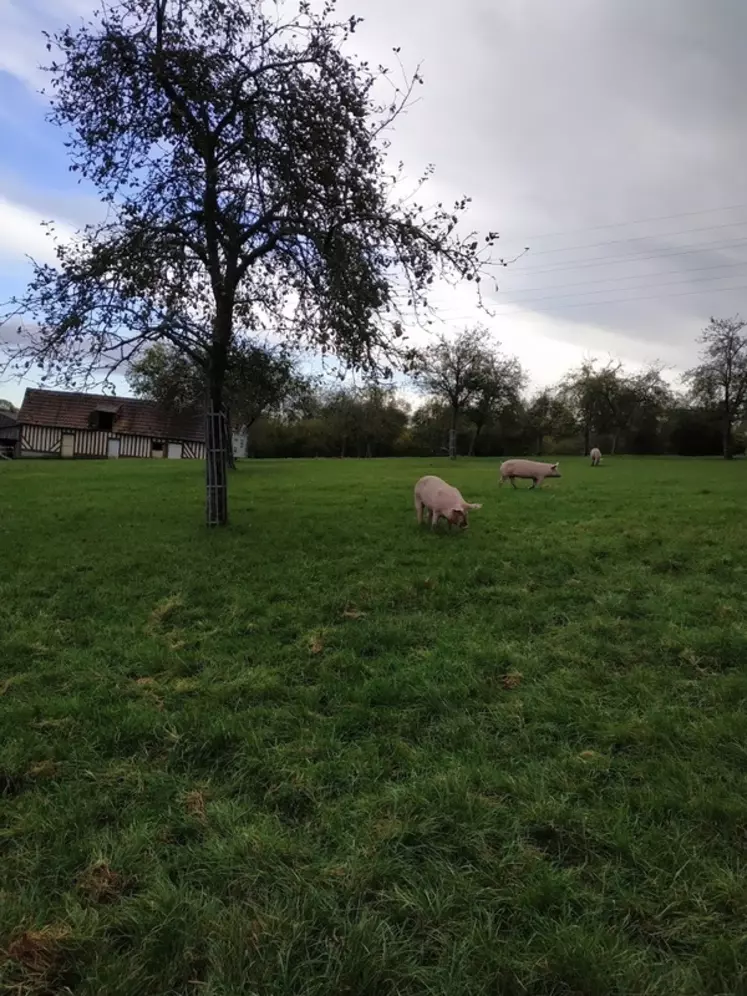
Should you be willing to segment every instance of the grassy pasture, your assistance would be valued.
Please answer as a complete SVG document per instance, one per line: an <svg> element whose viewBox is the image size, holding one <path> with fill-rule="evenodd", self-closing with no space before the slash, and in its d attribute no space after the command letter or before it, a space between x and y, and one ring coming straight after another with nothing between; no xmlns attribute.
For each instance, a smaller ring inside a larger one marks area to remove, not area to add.
<svg viewBox="0 0 747 996"><path fill-rule="evenodd" d="M479 996L631 996L747 993L747 463L620 458L594 470L581 460L561 460L562 477L537 491L498 489L495 461L244 462L232 477L231 527L211 534L202 527L203 467L189 462L13 463L0 466L0 991L15 994L254 996ZM426 472L440 473L483 506L462 535L416 528L412 484Z"/></svg>

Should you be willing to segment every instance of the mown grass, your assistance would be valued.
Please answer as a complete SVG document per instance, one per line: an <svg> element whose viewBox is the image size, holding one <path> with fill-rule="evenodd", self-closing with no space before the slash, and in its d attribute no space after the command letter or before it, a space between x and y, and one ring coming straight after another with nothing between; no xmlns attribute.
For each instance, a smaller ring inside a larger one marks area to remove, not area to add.
<svg viewBox="0 0 747 996"><path fill-rule="evenodd" d="M0 469L0 991L17 993L240 995L527 994L728 994L747 993L747 515L747 463L620 459L593 470L582 461L562 460L563 478L536 492L499 490L494 461L245 462L232 478L232 526L212 534L202 527L202 467L189 463L16 463ZM410 494L416 477L435 469L484 506L463 535L417 529Z"/></svg>

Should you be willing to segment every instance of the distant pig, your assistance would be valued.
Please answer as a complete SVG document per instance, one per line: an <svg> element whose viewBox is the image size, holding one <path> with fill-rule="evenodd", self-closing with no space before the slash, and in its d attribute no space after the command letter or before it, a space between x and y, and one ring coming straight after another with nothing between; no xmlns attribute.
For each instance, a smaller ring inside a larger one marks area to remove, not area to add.
<svg viewBox="0 0 747 996"><path fill-rule="evenodd" d="M500 470L500 481L501 487L506 479L510 480L512 487L516 487L515 478L533 480L532 489L539 485L540 487L546 477L558 478L562 477L558 470L559 463L550 464L542 462L523 459L511 459L502 463Z"/></svg>
<svg viewBox="0 0 747 996"><path fill-rule="evenodd" d="M414 501L418 524L422 523L424 507L431 515L431 528L435 529L439 519L443 517L452 525L456 525L463 529L468 527L468 511L479 509L483 506L478 503L470 503L465 501L458 490L436 476L429 475L421 478L417 483L414 490Z"/></svg>
<svg viewBox="0 0 747 996"><path fill-rule="evenodd" d="M602 455L600 449L595 447L590 450L591 466L598 466L601 462Z"/></svg>

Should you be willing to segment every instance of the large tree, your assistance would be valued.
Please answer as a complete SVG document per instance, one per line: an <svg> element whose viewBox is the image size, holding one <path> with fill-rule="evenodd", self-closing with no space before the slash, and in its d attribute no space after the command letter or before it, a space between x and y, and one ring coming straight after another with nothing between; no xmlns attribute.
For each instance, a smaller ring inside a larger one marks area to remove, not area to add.
<svg viewBox="0 0 747 996"><path fill-rule="evenodd" d="M461 331L454 338L441 333L430 346L419 351L416 355L412 371L413 378L420 388L432 398L448 407L450 414L448 451L450 459L456 459L457 426L460 418L472 404L476 402L486 381L486 373L494 355L494 348L489 331L481 325Z"/></svg>
<svg viewBox="0 0 747 996"><path fill-rule="evenodd" d="M559 386L558 397L573 411L577 430L582 434L584 455L589 455L592 434L609 433L616 439L624 422L622 399L623 381L621 376L622 366L619 362L611 361L599 369L595 359L584 360L581 366L568 372Z"/></svg>
<svg viewBox="0 0 747 996"><path fill-rule="evenodd" d="M534 396L527 406L525 416L526 426L531 438L536 455L542 455L546 437L561 437L572 434L576 429L575 414L568 405L561 394L546 388Z"/></svg>
<svg viewBox="0 0 747 996"><path fill-rule="evenodd" d="M310 389L310 381L299 372L293 357L286 351L239 341L229 355L224 393L228 427L248 431L262 415L283 413L302 404ZM203 409L207 397L204 370L173 346L158 343L149 347L132 362L127 374L128 381L136 395L154 400L170 410ZM227 459L232 462L230 446Z"/></svg>
<svg viewBox="0 0 747 996"><path fill-rule="evenodd" d="M419 75L392 87L392 102L377 103L379 72L343 52L360 21L335 19L333 0L314 8L304 0L288 14L283 0L121 0L104 5L93 21L50 37L52 120L65 131L73 169L96 187L107 206L107 218L57 249L57 265L36 265L34 279L16 311L33 320L15 360L40 365L64 383L84 382L101 369L129 363L145 345L166 340L204 369L209 392L207 517L210 524L227 522L227 478L221 426L229 357L243 330L256 339L270 328L290 341L301 339L353 368L389 370L402 354L403 324L412 314L423 315L434 279L479 279L496 236L457 235L466 197L450 208L427 209L403 187L401 174L389 162L384 134L408 102Z"/></svg>
<svg viewBox="0 0 747 996"><path fill-rule="evenodd" d="M591 447L591 437L598 411L599 399L594 387L593 374L593 362L585 361L579 368L568 371L558 386L557 395L568 409L573 413L574 429L582 433L584 455L588 455Z"/></svg>
<svg viewBox="0 0 747 996"><path fill-rule="evenodd" d="M132 362L126 374L128 383L136 396L155 401L167 410L176 412L203 407L206 401L206 393L202 368L198 366L185 354L168 344L156 343L141 352Z"/></svg>
<svg viewBox="0 0 747 996"><path fill-rule="evenodd" d="M522 404L522 391L528 379L518 359L501 355L496 352L488 352L482 370L478 373L479 385L476 397L466 411L467 418L474 428L470 441L469 456L474 455L480 436L484 429L500 421L501 417L509 414L518 415Z"/></svg>
<svg viewBox="0 0 747 996"><path fill-rule="evenodd" d="M448 407L441 401L431 397L422 405L416 408L411 417L411 436L417 452L440 456L448 452L448 446L444 446L444 442L448 437L452 420L452 414Z"/></svg>
<svg viewBox="0 0 747 996"><path fill-rule="evenodd" d="M322 404L319 415L327 431L327 436L334 452L342 458L353 455L360 457L371 457L391 452L397 439L401 436L408 422L408 411L399 401L393 389L376 383L372 383L362 388L340 388L329 393Z"/></svg>
<svg viewBox="0 0 747 996"><path fill-rule="evenodd" d="M343 460L347 456L360 430L362 412L352 389L340 388L327 396L321 409L320 414L330 444Z"/></svg>
<svg viewBox="0 0 747 996"><path fill-rule="evenodd" d="M747 323L738 316L728 318L711 318L709 325L704 329L699 340L703 347L700 364L686 373L685 378L693 398L697 403L718 413L721 429L722 452L724 459L730 459L734 456L733 433L735 423L744 416L747 405L747 337L743 333Z"/></svg>
<svg viewBox="0 0 747 996"><path fill-rule="evenodd" d="M637 403L637 395L620 361L610 361L599 370L593 370L589 383L592 393L596 400L596 408L597 428L599 432L607 431L611 436L610 452L613 456L617 451L621 434L630 423Z"/></svg>
<svg viewBox="0 0 747 996"><path fill-rule="evenodd" d="M610 436L610 451L614 455L623 439L629 444L632 439L648 435L648 444L644 449L655 445L661 417L673 402L670 390L662 377L661 367L652 365L637 374L627 371L621 362L613 359L600 366L594 358L584 362L579 368L569 371L560 386L557 397L565 402L573 413L577 431L582 432L585 454L589 452L592 436L605 435Z"/></svg>
<svg viewBox="0 0 747 996"><path fill-rule="evenodd" d="M393 388L373 383L361 390L360 398L364 414L362 440L364 457L371 457L390 453L408 425L409 417L409 407L399 400Z"/></svg>
<svg viewBox="0 0 747 996"><path fill-rule="evenodd" d="M661 367L655 364L628 378L628 387L632 391L635 400L627 430L627 452L651 452L662 451L662 432L666 418L671 412L675 404L675 399L671 388L663 378Z"/></svg>

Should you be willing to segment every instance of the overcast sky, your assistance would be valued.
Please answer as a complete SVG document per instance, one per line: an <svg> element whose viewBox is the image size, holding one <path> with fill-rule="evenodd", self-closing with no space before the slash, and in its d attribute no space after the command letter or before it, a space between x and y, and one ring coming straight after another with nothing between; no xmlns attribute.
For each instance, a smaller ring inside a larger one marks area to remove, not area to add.
<svg viewBox="0 0 747 996"><path fill-rule="evenodd" d="M489 323L505 350L519 355L537 385L550 383L586 355L613 355L634 366L658 359L677 372L694 362L696 336L711 314L747 313L747 58L747 4L740 0L462 0L342 0L342 11L365 17L351 48L371 61L392 63L391 47L399 46L406 67L421 62L426 84L391 138L413 177L430 161L436 165L433 199L469 193L473 198L471 221L478 229L500 231L499 255L511 256L528 245L530 252L502 274ZM69 175L60 133L45 123L39 66L46 54L40 32L75 18L93 6L83 0L0 0L0 301L23 288L27 274L24 254L42 256L50 251L38 222L55 217L64 233L96 215L96 203ZM470 289L443 298L444 329L459 327L478 317ZM19 401L23 388L5 382L0 394Z"/></svg>

